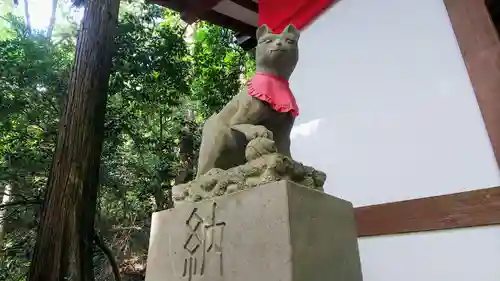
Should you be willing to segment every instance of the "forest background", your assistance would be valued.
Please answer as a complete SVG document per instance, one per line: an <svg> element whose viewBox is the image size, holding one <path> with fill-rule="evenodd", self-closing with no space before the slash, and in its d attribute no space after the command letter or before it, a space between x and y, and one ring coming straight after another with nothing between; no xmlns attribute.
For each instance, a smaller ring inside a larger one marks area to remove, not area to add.
<svg viewBox="0 0 500 281"><path fill-rule="evenodd" d="M177 13L155 5L147 5L140 1L121 1L107 98L103 148L101 156L98 195L96 203L97 213L95 220L95 244L93 258L95 280L144 280L151 216L153 211L171 208L170 187L191 180L195 170L202 125L205 119L218 110L235 94L255 71L254 53L244 51L235 44L235 37L232 31L203 22L188 25L182 21ZM78 8L66 0L25 0L20 3L4 0L0 4L0 281L26 280L32 257L49 175L56 145L60 118L66 101L83 8Z"/></svg>

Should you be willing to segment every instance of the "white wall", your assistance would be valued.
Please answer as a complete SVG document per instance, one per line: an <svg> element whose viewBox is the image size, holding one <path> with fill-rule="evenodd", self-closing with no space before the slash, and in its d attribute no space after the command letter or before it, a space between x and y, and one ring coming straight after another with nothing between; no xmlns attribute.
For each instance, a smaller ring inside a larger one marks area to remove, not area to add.
<svg viewBox="0 0 500 281"><path fill-rule="evenodd" d="M443 3L438 0L341 0L302 33L300 41L300 61L291 79L291 86L297 98L301 113L297 121L292 142L292 151L295 158L325 171L328 175L326 191L351 201L356 205L374 204L495 186L500 184L500 177L493 153L467 73Z"/></svg>
<svg viewBox="0 0 500 281"><path fill-rule="evenodd" d="M329 193L348 200L359 206L445 194L500 185L499 172L477 103L444 4L438 0L341 0L302 33L300 41L300 62L290 82L302 112L293 131L292 154L296 159L326 172L328 176L325 189ZM500 281L500 268L494 263L500 259L500 227L488 227L360 239L360 248L365 281L440 281L444 280L463 281Z"/></svg>
<svg viewBox="0 0 500 281"><path fill-rule="evenodd" d="M488 227L440 231L417 234L376 237L359 239L359 243L364 281L500 281L500 268L499 264L500 256L500 226Z"/></svg>

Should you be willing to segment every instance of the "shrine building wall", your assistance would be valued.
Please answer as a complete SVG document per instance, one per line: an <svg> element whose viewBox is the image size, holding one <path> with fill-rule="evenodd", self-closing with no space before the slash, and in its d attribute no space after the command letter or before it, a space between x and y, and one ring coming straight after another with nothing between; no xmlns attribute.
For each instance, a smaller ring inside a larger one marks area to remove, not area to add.
<svg viewBox="0 0 500 281"><path fill-rule="evenodd" d="M292 134L292 154L294 158L327 173L326 192L352 202L356 207L452 193L496 186L500 185L499 169L471 81L444 2L432 0L413 1L407 0L342 0L333 5L302 32L300 43L300 61L291 79L291 86L300 107L300 113ZM365 281L469 280L500 281L500 267L496 264L500 258L500 226L483 227L365 238L360 238L360 250Z"/></svg>

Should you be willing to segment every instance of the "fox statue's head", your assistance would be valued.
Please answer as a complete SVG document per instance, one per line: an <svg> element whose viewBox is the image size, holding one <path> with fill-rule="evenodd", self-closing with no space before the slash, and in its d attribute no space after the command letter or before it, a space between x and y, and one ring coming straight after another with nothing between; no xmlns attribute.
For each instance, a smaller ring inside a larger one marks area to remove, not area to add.
<svg viewBox="0 0 500 281"><path fill-rule="evenodd" d="M256 48L256 63L257 71L277 75L287 80L288 80L294 70L298 60L298 41L300 36L300 32L294 25L290 24L283 30L281 34L275 34L270 30L268 26L264 24L258 28L256 36L257 38L258 44Z"/></svg>

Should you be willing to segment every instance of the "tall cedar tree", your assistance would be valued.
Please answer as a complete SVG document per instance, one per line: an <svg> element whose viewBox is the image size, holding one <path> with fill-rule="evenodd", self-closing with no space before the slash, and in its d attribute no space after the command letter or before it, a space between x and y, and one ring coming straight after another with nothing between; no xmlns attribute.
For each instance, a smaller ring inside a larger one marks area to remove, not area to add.
<svg viewBox="0 0 500 281"><path fill-rule="evenodd" d="M35 249L29 273L29 281L62 281L68 276L75 281L94 281L92 258L94 231L94 222L98 184L100 160L103 140L104 121L108 87L113 53L113 41L117 25L119 6L119 0L86 0L84 15L78 37L73 70L70 78L68 95L64 111L60 121L57 145L48 182L46 195L37 236Z"/></svg>

